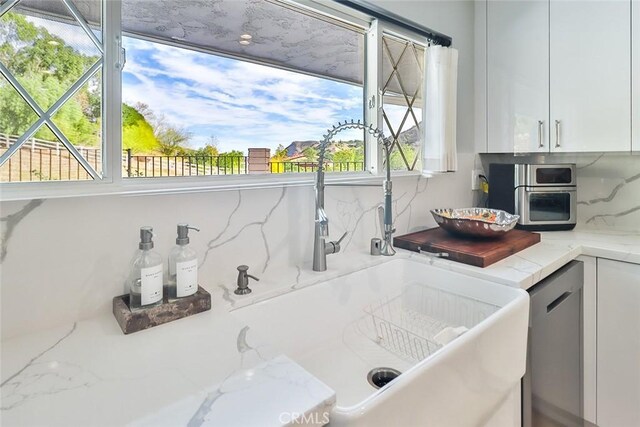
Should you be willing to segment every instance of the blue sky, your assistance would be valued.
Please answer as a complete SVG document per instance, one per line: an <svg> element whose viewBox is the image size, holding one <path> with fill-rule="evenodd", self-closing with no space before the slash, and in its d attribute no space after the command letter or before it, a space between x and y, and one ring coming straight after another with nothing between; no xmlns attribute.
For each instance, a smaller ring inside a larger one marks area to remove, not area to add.
<svg viewBox="0 0 640 427"><path fill-rule="evenodd" d="M327 128L340 121L362 119L363 96L361 87L274 68L125 37L125 46L127 50L127 62L123 72L122 100L131 105L140 102L146 103L157 115L162 115L172 124L186 129L193 134L189 145L195 149L211 142L213 136L220 151L240 150L246 152L250 147L275 149L279 144L287 145L294 140L319 140ZM77 51L87 54L97 54L96 48L80 27L32 17L26 18L37 25L46 27L50 32L59 36ZM384 109L396 129L405 114L406 108L386 105ZM362 139L362 132L354 130L341 133L336 139Z"/></svg>
<svg viewBox="0 0 640 427"><path fill-rule="evenodd" d="M197 148L210 142L213 135L220 151L239 150L245 151L251 147L265 147L274 149L279 144L287 145L294 140L317 140L333 124L346 119L362 119L362 88L360 87L255 64L144 41L126 37L127 62L123 72L123 101L131 105L140 102L146 103L155 113L164 115L170 123L183 127L192 133L191 147ZM339 139L362 138L362 133L340 134Z"/></svg>

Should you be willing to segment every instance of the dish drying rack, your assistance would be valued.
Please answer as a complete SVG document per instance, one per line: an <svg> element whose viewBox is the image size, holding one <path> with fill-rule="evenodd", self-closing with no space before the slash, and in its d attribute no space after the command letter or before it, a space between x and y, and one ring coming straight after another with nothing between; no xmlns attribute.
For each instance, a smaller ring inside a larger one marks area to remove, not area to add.
<svg viewBox="0 0 640 427"><path fill-rule="evenodd" d="M410 283L399 296L387 298L369 306L364 309L372 323L372 328L367 328L369 338L385 349L408 361L417 362L430 356L445 345L433 338L447 328L455 328L463 326L469 330L498 310L499 306L462 296L440 289L417 283Z"/></svg>

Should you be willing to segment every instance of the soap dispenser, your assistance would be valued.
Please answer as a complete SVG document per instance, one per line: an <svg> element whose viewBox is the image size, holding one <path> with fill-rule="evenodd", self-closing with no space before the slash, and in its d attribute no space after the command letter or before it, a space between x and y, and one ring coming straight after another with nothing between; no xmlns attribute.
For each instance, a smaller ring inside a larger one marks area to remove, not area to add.
<svg viewBox="0 0 640 427"><path fill-rule="evenodd" d="M140 237L139 250L132 261L129 279L130 299L130 310L137 310L151 307L162 304L163 294L163 261L161 256L156 252L152 250L154 246L153 239L153 227L140 227Z"/></svg>
<svg viewBox="0 0 640 427"><path fill-rule="evenodd" d="M191 227L187 224L177 224L177 231L176 246L170 251L169 259L168 300L174 300L195 294L198 289L198 262L197 253L189 247L189 238L188 234L189 230L201 231L197 228Z"/></svg>

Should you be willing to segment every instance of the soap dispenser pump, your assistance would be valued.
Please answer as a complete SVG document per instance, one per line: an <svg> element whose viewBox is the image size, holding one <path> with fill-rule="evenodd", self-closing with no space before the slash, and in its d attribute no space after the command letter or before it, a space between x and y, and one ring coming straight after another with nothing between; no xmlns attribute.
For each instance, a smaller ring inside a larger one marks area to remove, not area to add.
<svg viewBox="0 0 640 427"><path fill-rule="evenodd" d="M135 310L151 307L162 304L163 294L163 261L161 256L156 252L152 250L154 246L153 239L153 227L141 227L139 249L132 261L129 279L130 301L130 309Z"/></svg>
<svg viewBox="0 0 640 427"><path fill-rule="evenodd" d="M198 289L198 262L197 253L189 247L189 230L201 231L198 228L192 227L187 224L177 224L177 232L176 245L171 251L169 257L169 262L168 297L170 301L195 294Z"/></svg>

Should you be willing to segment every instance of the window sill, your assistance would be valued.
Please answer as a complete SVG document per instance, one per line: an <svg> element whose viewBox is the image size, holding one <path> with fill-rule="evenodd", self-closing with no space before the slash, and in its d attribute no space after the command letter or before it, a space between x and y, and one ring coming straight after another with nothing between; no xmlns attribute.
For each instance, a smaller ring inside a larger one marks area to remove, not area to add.
<svg viewBox="0 0 640 427"><path fill-rule="evenodd" d="M194 193L306 186L315 186L315 173L300 173L298 174L280 175L275 179L273 175L252 175L221 177L217 177L141 178L124 179L118 182L51 182L3 183L0 192L0 202L24 200L102 196L134 196ZM331 173L325 175L325 184L346 184L353 183L382 184L384 175L374 175L367 172L358 173ZM398 171L392 174L392 180L403 179L420 176L419 172Z"/></svg>

